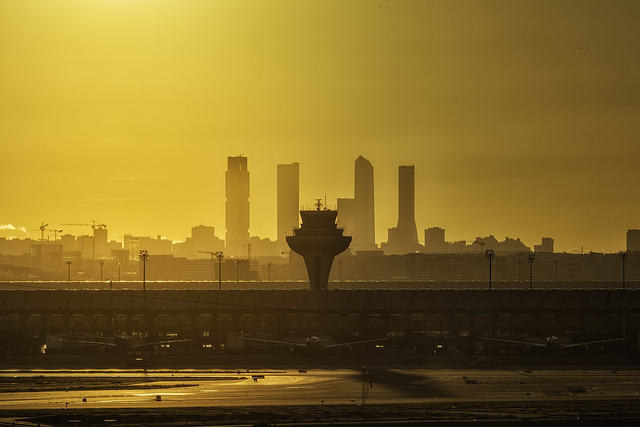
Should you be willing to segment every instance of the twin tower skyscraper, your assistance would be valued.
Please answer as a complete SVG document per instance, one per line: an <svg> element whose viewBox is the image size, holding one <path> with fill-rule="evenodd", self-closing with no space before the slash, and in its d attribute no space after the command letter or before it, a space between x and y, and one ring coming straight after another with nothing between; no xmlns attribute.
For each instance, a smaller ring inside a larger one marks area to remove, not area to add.
<svg viewBox="0 0 640 427"><path fill-rule="evenodd" d="M374 171L372 164L360 155L355 162L354 198L338 198L338 225L345 228L345 235L352 235L351 252L378 249L375 240ZM230 256L248 256L250 251L249 230L250 209L249 204L250 182L246 156L228 157L228 166L225 177L226 251ZM299 180L299 163L277 165L277 239L282 251L288 250L286 239L300 223ZM395 253L415 252L417 244L417 233L414 215L414 166L399 166L399 213L398 226L389 230L389 239L384 252Z"/></svg>

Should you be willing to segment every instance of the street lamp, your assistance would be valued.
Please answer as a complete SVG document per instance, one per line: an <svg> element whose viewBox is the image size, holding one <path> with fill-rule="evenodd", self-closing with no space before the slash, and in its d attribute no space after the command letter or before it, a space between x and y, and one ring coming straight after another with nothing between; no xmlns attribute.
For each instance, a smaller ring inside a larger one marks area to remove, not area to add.
<svg viewBox="0 0 640 427"><path fill-rule="evenodd" d="M270 261L267 263L268 267L268 280L270 283L271 279L271 268L272 262Z"/></svg>
<svg viewBox="0 0 640 427"><path fill-rule="evenodd" d="M218 262L218 275L219 287L217 295L218 319L218 351L222 350L221 349L222 336L221 335L222 330L221 307L220 301L221 293L221 267L224 256L223 252L219 251L212 254L217 258Z"/></svg>
<svg viewBox="0 0 640 427"><path fill-rule="evenodd" d="M66 262L68 266L68 282L70 282L70 267L72 263L72 261L68 261Z"/></svg>
<svg viewBox="0 0 640 427"><path fill-rule="evenodd" d="M213 284L214 278L214 258L218 252L208 251L197 251L200 253L205 253L210 255L211 257L211 280Z"/></svg>
<svg viewBox="0 0 640 427"><path fill-rule="evenodd" d="M624 290L626 287L626 282L625 284L626 279L625 270L625 265L626 257L628 256L628 252L626 251L620 251L619 254L622 260L622 289Z"/></svg>
<svg viewBox="0 0 640 427"><path fill-rule="evenodd" d="M104 260L100 260L99 263L100 261L100 282L104 281L103 280L103 268Z"/></svg>
<svg viewBox="0 0 640 427"><path fill-rule="evenodd" d="M535 254L534 253L530 253L527 257L529 263L530 269L529 275L530 283L530 289L532 289L532 266L535 258Z"/></svg>

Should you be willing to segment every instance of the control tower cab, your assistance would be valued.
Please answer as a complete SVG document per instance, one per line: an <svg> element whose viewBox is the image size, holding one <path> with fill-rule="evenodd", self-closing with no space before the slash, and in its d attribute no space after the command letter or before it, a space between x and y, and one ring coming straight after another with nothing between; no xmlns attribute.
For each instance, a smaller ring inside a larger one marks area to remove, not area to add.
<svg viewBox="0 0 640 427"><path fill-rule="evenodd" d="M317 199L316 210L301 210L302 227L294 229L294 235L285 237L290 249L303 256L308 273L311 290L327 290L329 276L334 257L347 249L353 239L349 236L343 236L344 229L337 227L336 221L337 211L327 209L322 207L321 201Z"/></svg>

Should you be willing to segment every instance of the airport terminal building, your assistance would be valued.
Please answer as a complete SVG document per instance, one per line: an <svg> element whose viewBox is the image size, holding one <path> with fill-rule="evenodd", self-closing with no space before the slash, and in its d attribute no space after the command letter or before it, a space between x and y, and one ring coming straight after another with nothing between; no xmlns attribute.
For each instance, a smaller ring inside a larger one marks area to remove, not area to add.
<svg viewBox="0 0 640 427"><path fill-rule="evenodd" d="M628 340L597 346L603 352L638 354L640 327L640 290L574 289L570 290L510 289L389 289L371 290L367 289L315 291L301 289L283 290L147 290L145 295L141 290L35 290L0 290L0 354L31 354L39 352L47 334L66 332L107 336L147 334L159 338L173 337L190 340L183 350L196 351L215 350L219 341L225 346L229 337L244 334L267 337L331 336L338 340L391 336L386 347L405 352L444 352L469 354L480 352L491 332L494 338L531 339L552 336L569 336L583 341L624 337ZM520 347L496 344L497 352L518 353L524 350Z"/></svg>

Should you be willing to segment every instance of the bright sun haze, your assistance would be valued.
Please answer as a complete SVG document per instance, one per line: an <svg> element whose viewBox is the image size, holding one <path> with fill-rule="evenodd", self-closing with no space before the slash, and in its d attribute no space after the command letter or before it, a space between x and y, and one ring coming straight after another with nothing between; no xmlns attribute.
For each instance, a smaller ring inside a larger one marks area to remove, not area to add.
<svg viewBox="0 0 640 427"><path fill-rule="evenodd" d="M309 205L324 194L332 205L338 197L353 197L354 159L363 154L375 169L376 235L378 243L387 239L387 229L397 222L397 166L414 163L416 176L416 219L418 230L439 225L447 230L447 240L473 240L476 236L519 237L530 247L544 236L554 237L559 252L579 248L610 251L623 249L626 229L640 227L638 180L640 113L640 1L375 1L184 1L117 0L39 1L3 0L0 4L0 138L2 150L0 223L33 229L43 220L52 224L96 220L108 225L111 239L129 233L182 239L203 219L224 239L224 177L227 156L246 155L251 176L251 235L276 238L276 164L300 162L300 202Z"/></svg>

